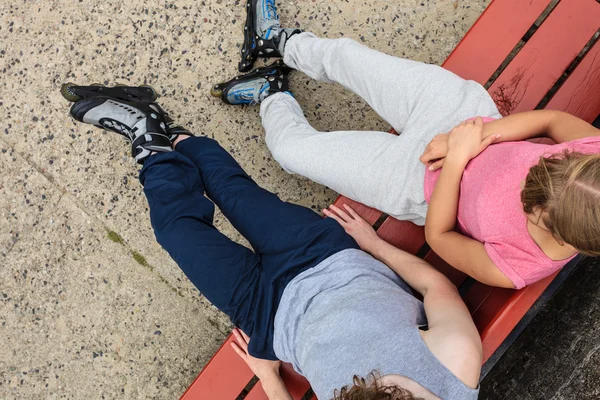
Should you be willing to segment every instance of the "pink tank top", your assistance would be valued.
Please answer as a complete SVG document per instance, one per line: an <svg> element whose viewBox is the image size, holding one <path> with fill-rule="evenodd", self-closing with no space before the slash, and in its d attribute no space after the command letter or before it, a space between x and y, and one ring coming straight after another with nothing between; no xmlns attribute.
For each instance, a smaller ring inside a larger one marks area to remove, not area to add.
<svg viewBox="0 0 600 400"><path fill-rule="evenodd" d="M566 149L586 154L600 153L600 137L590 137L556 145L533 143L525 141L500 143L490 146L476 158L470 161L465 170L461 182L457 219L457 227L464 234L483 243L487 253L496 266L519 288L526 286L552 274L561 268L574 257L558 261L551 260L537 245L527 231L527 219L520 201L521 183L526 177L530 168L539 162L539 157L559 153ZM425 198L428 203L441 170L431 172L427 170L425 177Z"/></svg>

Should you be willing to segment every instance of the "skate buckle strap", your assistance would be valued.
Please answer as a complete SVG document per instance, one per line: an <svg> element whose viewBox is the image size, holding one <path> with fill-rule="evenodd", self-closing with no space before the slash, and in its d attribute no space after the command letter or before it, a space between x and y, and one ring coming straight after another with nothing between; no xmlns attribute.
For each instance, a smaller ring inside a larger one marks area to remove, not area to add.
<svg viewBox="0 0 600 400"><path fill-rule="evenodd" d="M132 143L132 155L138 163L143 164L144 160L153 152L172 152L171 143L169 137L161 133L148 132L137 137Z"/></svg>
<svg viewBox="0 0 600 400"><path fill-rule="evenodd" d="M263 91L263 87L265 86L259 86L257 85L254 89L252 98L250 104L256 104L260 102L260 96ZM267 90L269 89L264 89Z"/></svg>

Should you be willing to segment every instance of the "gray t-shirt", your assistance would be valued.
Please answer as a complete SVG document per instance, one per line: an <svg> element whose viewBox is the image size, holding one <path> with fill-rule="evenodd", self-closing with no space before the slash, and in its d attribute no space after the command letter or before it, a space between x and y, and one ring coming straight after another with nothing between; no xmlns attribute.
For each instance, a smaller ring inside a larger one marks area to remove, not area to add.
<svg viewBox="0 0 600 400"><path fill-rule="evenodd" d="M319 400L328 400L332 398L335 390L352 383L353 375L366 376L373 370L379 371L381 375L396 374L410 378L444 400L466 400L477 399L478 391L465 385L445 367L440 362L430 351L419 334L419 327L427 324L422 302L413 296L410 287L385 265L360 250L348 249L331 256L313 268L305 271L293 279L285 289L275 318L274 347L275 353L280 360L291 363L296 371L307 378Z"/></svg>

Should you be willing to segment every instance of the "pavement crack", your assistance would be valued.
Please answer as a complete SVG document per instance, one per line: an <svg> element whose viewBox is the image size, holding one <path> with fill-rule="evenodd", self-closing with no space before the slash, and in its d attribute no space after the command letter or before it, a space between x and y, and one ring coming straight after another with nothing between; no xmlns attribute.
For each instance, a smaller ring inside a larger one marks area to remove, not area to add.
<svg viewBox="0 0 600 400"><path fill-rule="evenodd" d="M40 174L55 188L60 192L57 204L66 196L81 212L100 226L108 233L113 231L100 219L87 211L87 207L78 199L69 192L66 187L60 185L52 174L41 168L36 162L32 160L30 155L17 151L14 145L9 142L4 138L0 137L0 142L7 146L27 163L30 167L34 169ZM170 290L182 297L185 297L178 288L172 284L150 264L145 259L141 254L132 248L122 239L120 243L126 249L128 253L134 257L140 267L155 275L161 282L168 286ZM16 240L3 255L6 256L14 247L18 240Z"/></svg>
<svg viewBox="0 0 600 400"><path fill-rule="evenodd" d="M8 248L7 248L5 252L4 252L1 254L5 257L9 256L8 255L19 241L20 241L20 237L15 237Z"/></svg>

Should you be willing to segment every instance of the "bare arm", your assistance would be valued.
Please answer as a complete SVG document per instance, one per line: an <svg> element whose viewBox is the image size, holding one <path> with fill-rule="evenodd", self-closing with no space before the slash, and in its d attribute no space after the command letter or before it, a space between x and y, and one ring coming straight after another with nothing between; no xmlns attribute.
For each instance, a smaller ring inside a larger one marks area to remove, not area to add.
<svg viewBox="0 0 600 400"><path fill-rule="evenodd" d="M260 379L263 389L269 400L293 400L286 387L283 381L279 375L273 376L273 378L269 380L264 378Z"/></svg>
<svg viewBox="0 0 600 400"><path fill-rule="evenodd" d="M593 136L600 136L600 130L588 123L570 114L564 112L551 110L538 110L513 114L507 117L486 123L483 128L483 138L499 133L503 136L496 142L517 141L538 137L546 136L558 143L570 141ZM425 150L419 160L433 170L437 170L444 164L448 149L448 133L443 133L434 137Z"/></svg>
<svg viewBox="0 0 600 400"><path fill-rule="evenodd" d="M344 210L334 206L323 212L329 217L336 219L363 249L385 264L414 289L423 296L429 331L422 332L423 339L436 358L462 381L473 388L477 387L480 371L482 354L480 337L468 310L455 287L445 276L423 260L391 245L380 238L369 224L346 205Z"/></svg>
<svg viewBox="0 0 600 400"><path fill-rule="evenodd" d="M422 333L422 337L428 347L438 360L463 382L470 387L477 388L482 359L482 352L480 336L474 324L469 311L460 296L455 286L441 273L424 261L391 245L381 239L374 248L372 255L387 265L414 289L422 295L428 324L428 330Z"/></svg>
<svg viewBox="0 0 600 400"><path fill-rule="evenodd" d="M564 112L552 110L538 110L513 114L507 117L492 121L484 125L484 138L493 134L502 133L502 138L498 141L517 141L542 136L546 136L558 143L570 141L592 136L600 136L600 130L594 127L590 124L570 114Z"/></svg>
<svg viewBox="0 0 600 400"><path fill-rule="evenodd" d="M473 388L478 386L482 360L482 343L477 329L466 306L456 289L446 278L444 282L440 281L432 285L424 297L424 305L428 323L428 330L421 333L423 339L427 346L440 362L465 384Z"/></svg>
<svg viewBox="0 0 600 400"><path fill-rule="evenodd" d="M425 233L427 241L433 250L443 259L455 268L460 270L477 280L488 285L513 288L513 283L499 270L488 256L482 243L464 236L454 231L456 224L460 184L464 170L468 162L498 138L490 136L482 139L482 130L483 124L480 118L473 123L466 124L456 128L452 131L449 143L450 147L447 158L435 187L429 204L425 228Z"/></svg>

